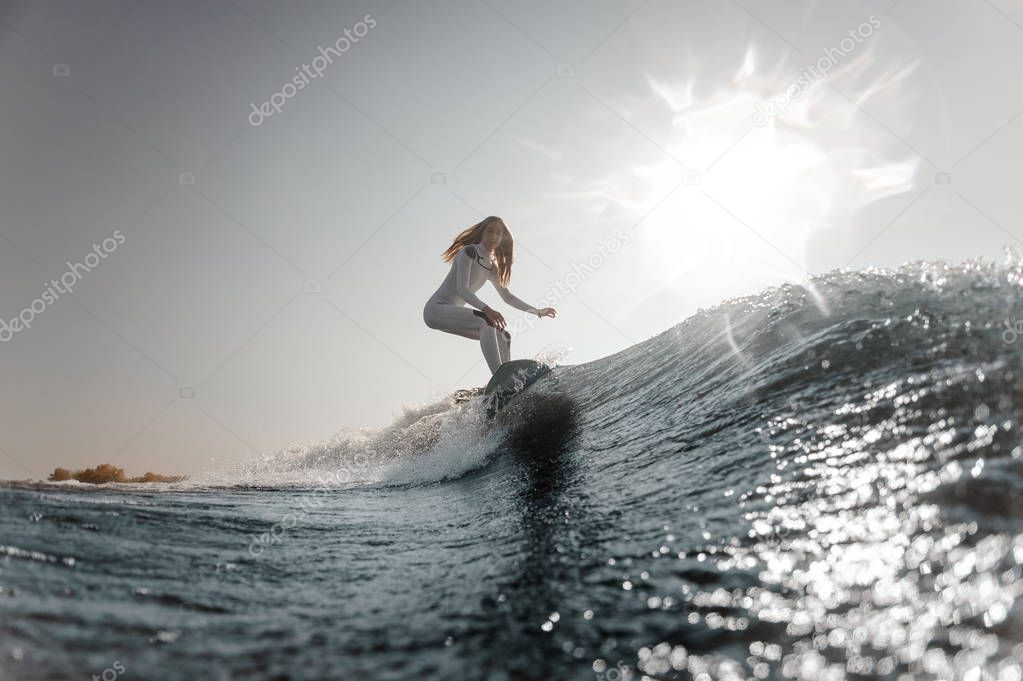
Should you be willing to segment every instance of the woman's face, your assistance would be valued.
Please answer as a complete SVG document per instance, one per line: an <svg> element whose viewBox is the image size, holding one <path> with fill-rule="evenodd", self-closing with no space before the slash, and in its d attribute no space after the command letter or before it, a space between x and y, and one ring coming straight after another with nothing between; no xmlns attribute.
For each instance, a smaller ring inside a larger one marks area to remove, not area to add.
<svg viewBox="0 0 1023 681"><path fill-rule="evenodd" d="M481 240L483 247L489 251L495 250L500 244L504 235L504 227L499 221L493 221L484 229Z"/></svg>

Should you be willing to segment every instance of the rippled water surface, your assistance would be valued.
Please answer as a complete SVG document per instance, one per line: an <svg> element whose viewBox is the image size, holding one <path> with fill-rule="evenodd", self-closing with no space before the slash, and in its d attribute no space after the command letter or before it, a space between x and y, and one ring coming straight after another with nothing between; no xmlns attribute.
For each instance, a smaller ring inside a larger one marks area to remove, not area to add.
<svg viewBox="0 0 1023 681"><path fill-rule="evenodd" d="M808 287L784 286L699 313L656 338L589 365L559 367L488 429L476 403L424 405L380 433L341 434L330 442L282 451L242 471L205 476L166 488L92 489L12 483L0 489L0 669L1 678L287 679L359 678L541 679L952 679L1020 681L1023 667L1023 446L1019 434L1023 388L1022 336L1011 333L1023 316L1020 261L1003 264L912 265L895 272L832 273Z"/></svg>

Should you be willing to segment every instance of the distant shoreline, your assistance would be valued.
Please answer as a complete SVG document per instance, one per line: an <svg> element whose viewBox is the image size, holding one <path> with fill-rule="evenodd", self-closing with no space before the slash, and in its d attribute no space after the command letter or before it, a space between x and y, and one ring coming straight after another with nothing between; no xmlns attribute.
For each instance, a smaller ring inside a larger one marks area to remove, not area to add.
<svg viewBox="0 0 1023 681"><path fill-rule="evenodd" d="M143 476L129 477L122 469L109 464L101 464L95 467L78 470L72 473L69 469L58 467L48 478L48 482L65 482L73 480L86 484L129 483L171 483L183 481L186 476L175 476L146 472Z"/></svg>

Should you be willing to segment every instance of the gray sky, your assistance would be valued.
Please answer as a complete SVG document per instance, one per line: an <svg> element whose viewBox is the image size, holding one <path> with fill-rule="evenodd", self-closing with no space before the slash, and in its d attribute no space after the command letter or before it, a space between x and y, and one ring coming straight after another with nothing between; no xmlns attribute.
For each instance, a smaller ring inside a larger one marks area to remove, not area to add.
<svg viewBox="0 0 1023 681"><path fill-rule="evenodd" d="M353 428L385 426L407 405L422 404L456 388L483 385L489 376L477 343L425 328L421 308L448 270L438 257L457 232L488 214L502 215L518 240L511 290L532 303L546 298L560 313L516 332L512 356L526 357L568 346L567 364L589 362L644 340L725 299L839 267L894 266L911 259L1002 258L1002 249L1023 239L1017 195L1023 112L1023 1L911 0L845 3L501 0L357 2L238 0L0 0L0 317L9 322L39 298L31 325L0 337L0 478L44 477L56 466L80 467L110 461L130 471L198 472ZM283 87L347 31L352 39L299 91ZM45 290L98 245L90 271L76 270L73 293ZM252 109L282 93L280 110L252 126ZM480 295L517 320L488 285Z"/></svg>

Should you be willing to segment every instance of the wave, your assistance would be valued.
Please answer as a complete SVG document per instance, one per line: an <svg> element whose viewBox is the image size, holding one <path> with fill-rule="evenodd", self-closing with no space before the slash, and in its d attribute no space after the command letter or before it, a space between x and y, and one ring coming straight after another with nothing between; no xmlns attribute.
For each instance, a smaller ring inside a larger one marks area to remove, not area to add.
<svg viewBox="0 0 1023 681"><path fill-rule="evenodd" d="M282 669L314 668L324 651L306 644L342 616L349 632L338 647L358 673L393 668L395 679L442 664L447 675L485 668L499 652L508 675L526 678L593 678L593 674L701 678L997 678L1017 656L1023 620L1019 561L1023 553L1023 354L1023 262L1012 252L1004 262L910 263L896 270L838 271L769 289L699 311L660 335L591 363L560 367L503 411L498 423L488 424L477 401L441 400L411 407L386 428L346 430L326 442L286 448L240 469L166 486L186 493L175 495L10 494L5 529L19 547L0 548L12 584L37 584L41 574L53 580L39 609L76 573L93 586L92 570L125 570L110 598L127 592L153 610L147 634L165 627L167 611L241 608L287 641L276 653ZM237 633L236 619L200 619L203 636L178 642L194 660ZM120 646L124 629L71 623L64 642L110 634ZM266 641L236 639L238 670L268 655ZM275 609L250 608L254 592L261 604L299 583ZM157 575L152 592L128 591L143 575ZM152 553L154 536L179 549ZM78 560L73 570L52 560L69 553ZM221 577L194 580L200 563ZM323 602L346 606L316 619ZM282 607L295 627L279 628ZM249 495L250 488L285 491ZM153 649L144 638L135 651Z"/></svg>
<svg viewBox="0 0 1023 681"><path fill-rule="evenodd" d="M603 359L581 365L557 367L557 391L571 401L571 410L624 433L645 429L643 419L658 405L681 405L694 412L721 409L768 394L804 411L812 421L813 400L799 393L809 386L819 392L828 384L841 384L847 397L850 378L861 372L863 390L873 386L868 376L886 373L902 362L896 372L908 381L915 364L950 362L950 382L963 344L984 344L1007 355L996 358L989 370L1005 369L1014 347L1023 346L1023 261L1010 249L1003 264L978 259L957 266L939 262L913 262L894 270L872 268L858 271L838 270L812 278L803 284L786 284L700 310L664 333ZM405 406L400 417L382 429L345 429L324 442L291 446L229 471L208 472L162 489L333 487L428 484L453 479L486 466L512 434L507 423L492 427L484 417L480 398L458 403L450 395L429 404ZM556 364L568 350L560 347L543 358Z"/></svg>

